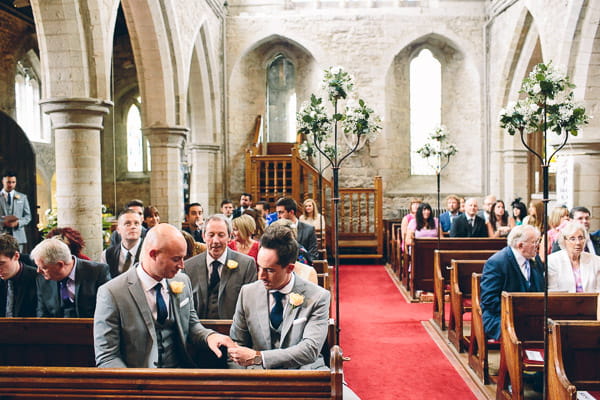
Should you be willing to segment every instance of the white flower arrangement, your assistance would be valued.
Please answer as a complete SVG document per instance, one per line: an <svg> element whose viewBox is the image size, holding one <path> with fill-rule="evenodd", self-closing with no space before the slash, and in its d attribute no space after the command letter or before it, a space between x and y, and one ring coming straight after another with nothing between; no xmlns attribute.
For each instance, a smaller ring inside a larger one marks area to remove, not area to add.
<svg viewBox="0 0 600 400"><path fill-rule="evenodd" d="M416 151L421 157L426 158L432 157L435 164L433 166L438 174L446 165L442 165L445 158L446 164L451 156L455 155L458 151L455 145L448 142L448 130L443 124L435 127L429 135L428 140L423 146Z"/></svg>

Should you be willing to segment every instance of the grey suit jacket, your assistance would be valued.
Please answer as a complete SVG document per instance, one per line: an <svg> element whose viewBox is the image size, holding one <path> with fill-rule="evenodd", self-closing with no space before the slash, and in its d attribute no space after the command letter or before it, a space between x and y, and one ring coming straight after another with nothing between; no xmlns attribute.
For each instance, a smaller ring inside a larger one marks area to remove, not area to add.
<svg viewBox="0 0 600 400"><path fill-rule="evenodd" d="M110 279L109 268L107 264L99 263L80 259L76 259L75 286L75 302L77 318L89 318L93 317L96 304L96 295L99 287ZM61 318L62 314L59 293L59 286L58 282L45 279L42 275L37 275L38 294L37 317L48 317Z"/></svg>
<svg viewBox="0 0 600 400"><path fill-rule="evenodd" d="M94 316L94 344L97 367L116 368L128 367L135 368L149 367L151 360L157 359L158 349L154 319L135 268L132 268L100 287L97 299L97 307ZM183 293L177 294L170 292L170 308L175 318L178 332L177 349L180 355L179 359L186 366L193 366L193 362L188 358L185 346L189 343L205 343L208 336L215 331L204 328L198 319L191 298L191 285L188 277L184 274L179 273L170 281L179 281L184 283Z"/></svg>
<svg viewBox="0 0 600 400"><path fill-rule="evenodd" d="M284 316L281 328L280 346L276 349L272 348L270 331L269 308L269 294L261 280L244 286L240 293L230 333L231 338L239 344L262 352L264 356L264 367L268 369L326 369L321 350L326 339L328 326L330 295L328 291L301 278L296 275L292 292L304 295L304 301L300 306L293 308L289 304L284 310Z"/></svg>
<svg viewBox="0 0 600 400"><path fill-rule="evenodd" d="M303 222L298 220L297 223L297 240L309 253L313 260L319 259L317 239L314 226Z"/></svg>
<svg viewBox="0 0 600 400"><path fill-rule="evenodd" d="M4 216L13 215L20 219L16 228L11 228L13 237L17 240L19 244L27 243L26 233L24 228L31 220L31 215L29 203L26 195L19 192L13 191L12 204L9 206L4 196L0 196L0 233L10 233L9 228L4 227Z"/></svg>
<svg viewBox="0 0 600 400"><path fill-rule="evenodd" d="M228 268L226 264L222 267L219 288L219 296L218 300L219 314L220 319L232 319L235 311L236 304L241 287L246 284L256 281L257 277L257 269L255 261L253 258L227 248L227 260L233 260L238 263L237 267L233 269ZM207 253L204 252L185 261L185 269L182 271L187 274L190 278L192 286L194 305L198 318L203 319L207 318L207 304L208 284Z"/></svg>

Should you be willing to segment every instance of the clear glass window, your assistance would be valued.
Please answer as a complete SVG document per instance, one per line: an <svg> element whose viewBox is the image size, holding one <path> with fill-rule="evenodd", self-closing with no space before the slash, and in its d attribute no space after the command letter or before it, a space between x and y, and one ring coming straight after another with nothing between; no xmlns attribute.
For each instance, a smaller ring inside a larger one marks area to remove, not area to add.
<svg viewBox="0 0 600 400"><path fill-rule="evenodd" d="M296 138L296 83L295 68L292 62L282 54L278 54L269 64L267 70L267 133L269 142L295 142Z"/></svg>

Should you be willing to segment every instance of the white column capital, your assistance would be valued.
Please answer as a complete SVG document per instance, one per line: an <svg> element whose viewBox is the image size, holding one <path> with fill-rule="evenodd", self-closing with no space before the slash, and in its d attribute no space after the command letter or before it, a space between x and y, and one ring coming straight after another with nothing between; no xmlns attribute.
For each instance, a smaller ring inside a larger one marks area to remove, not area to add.
<svg viewBox="0 0 600 400"><path fill-rule="evenodd" d="M109 101L92 98L52 98L39 101L43 111L49 115L52 121L53 128L58 129L91 129L102 130L104 126L103 123L104 116L109 112L113 105L113 103Z"/></svg>

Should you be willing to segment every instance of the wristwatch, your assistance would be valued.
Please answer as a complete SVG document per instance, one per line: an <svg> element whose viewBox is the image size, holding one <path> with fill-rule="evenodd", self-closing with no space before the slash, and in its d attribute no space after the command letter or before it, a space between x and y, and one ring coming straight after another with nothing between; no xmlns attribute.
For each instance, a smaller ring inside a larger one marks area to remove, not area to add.
<svg viewBox="0 0 600 400"><path fill-rule="evenodd" d="M256 351L256 353L253 359L253 365L262 365L262 358L261 353L260 351Z"/></svg>

